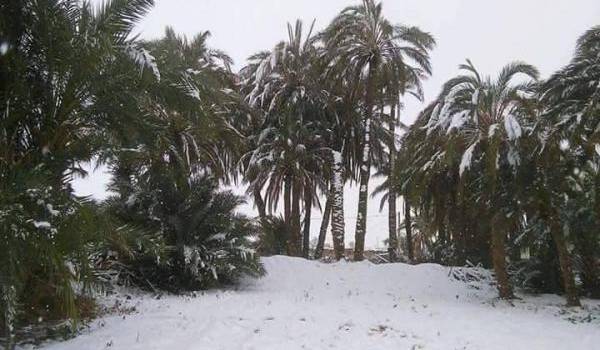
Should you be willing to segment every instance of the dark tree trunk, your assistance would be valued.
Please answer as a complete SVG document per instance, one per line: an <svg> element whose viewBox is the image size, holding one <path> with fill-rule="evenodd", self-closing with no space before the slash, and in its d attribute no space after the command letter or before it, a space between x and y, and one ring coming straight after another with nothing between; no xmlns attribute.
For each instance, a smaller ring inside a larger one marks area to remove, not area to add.
<svg viewBox="0 0 600 350"><path fill-rule="evenodd" d="M396 214L397 216L396 203L396 192L390 191L388 198L388 236L389 234L388 243L389 247L388 248L389 256L391 262L396 262L398 259L398 249L397 226L397 221Z"/></svg>
<svg viewBox="0 0 600 350"><path fill-rule="evenodd" d="M598 252L598 245L595 241L595 233L583 232L576 232L573 236L578 254L581 259L581 277L583 288L592 298L600 299L600 276L596 260L596 252Z"/></svg>
<svg viewBox="0 0 600 350"><path fill-rule="evenodd" d="M305 187L304 194L305 208L303 233L302 237L303 245L302 250L303 248L303 257L307 259L309 258L310 240L311 213L312 207L312 190L307 184Z"/></svg>
<svg viewBox="0 0 600 350"><path fill-rule="evenodd" d="M284 219L285 223L288 228L288 230L291 226L290 218L291 216L291 184L292 186L290 179L286 177L284 181Z"/></svg>
<svg viewBox="0 0 600 350"><path fill-rule="evenodd" d="M567 248L567 245L560 222L553 218L549 218L550 230L558 255L563 285L566 296L568 306L581 306L575 282L570 254Z"/></svg>
<svg viewBox="0 0 600 350"><path fill-rule="evenodd" d="M16 307L15 305L17 301L16 290L11 280L11 276L6 276L6 278L0 286L1 297L0 301L3 311L3 315L1 315L4 327L5 349L9 350L13 350L16 345L14 341L15 314L14 312ZM10 249L7 253L8 257L7 261L12 261L12 256Z"/></svg>
<svg viewBox="0 0 600 350"><path fill-rule="evenodd" d="M406 246L408 259L410 263L413 263L414 259L413 247L412 230L411 206L405 195L404 197L404 218L406 234Z"/></svg>
<svg viewBox="0 0 600 350"><path fill-rule="evenodd" d="M397 229L397 216L396 201L397 197L394 188L394 181L392 179L395 167L396 150L395 143L396 106L392 105L391 116L389 124L389 130L392 137L388 146L389 150L389 154L388 195L388 249L390 261L393 262L397 261L398 246Z"/></svg>
<svg viewBox="0 0 600 350"><path fill-rule="evenodd" d="M364 248L366 231L368 204L368 188L370 177L370 159L368 146L364 145L367 149L363 157L363 162L361 166L360 175L358 209L355 232L355 238L354 261L362 261L364 258ZM370 144L369 137L370 131L366 131L365 142ZM367 124L366 129L370 129L370 119L365 123Z"/></svg>
<svg viewBox="0 0 600 350"><path fill-rule="evenodd" d="M320 259L322 256L327 231L329 224L332 209L333 191L333 186L331 186L329 193L328 192L322 220L320 228L318 240L314 255L314 259Z"/></svg>
<svg viewBox="0 0 600 350"><path fill-rule="evenodd" d="M300 207L301 198L300 191L300 187L297 182L298 181L293 181L292 192L291 214L290 223L290 233L288 245L288 254L291 256L301 256L301 242Z"/></svg>
<svg viewBox="0 0 600 350"><path fill-rule="evenodd" d="M362 159L360 171L360 181L358 207L355 234L355 238L354 261L362 261L364 258L364 250L367 220L368 202L368 187L370 178L371 158L370 152L371 140L371 125L376 88L375 81L378 63L377 59L373 59L370 63L365 95L364 114L364 139Z"/></svg>
<svg viewBox="0 0 600 350"><path fill-rule="evenodd" d="M258 211L260 219L263 223L266 218L267 214L266 213L266 206L259 189L255 189L253 192L254 201Z"/></svg>
<svg viewBox="0 0 600 350"><path fill-rule="evenodd" d="M345 228L343 190L344 185L343 174L343 162L341 153L335 151L333 156L334 162L333 166L332 191L332 235L335 257L337 261L343 258L345 254L344 242Z"/></svg>
<svg viewBox="0 0 600 350"><path fill-rule="evenodd" d="M505 245L506 233L502 225L501 213L493 215L491 229L491 252L492 262L497 282L500 298L505 299L512 299L514 296L507 271L506 264L506 254Z"/></svg>
<svg viewBox="0 0 600 350"><path fill-rule="evenodd" d="M578 238L582 261L582 281L585 288L589 293L592 298L600 299L600 266L598 263L598 254L600 251L599 243L597 239L597 232L586 232L575 236ZM595 196L594 205L596 216L596 227L600 227L600 177L596 176L595 185Z"/></svg>

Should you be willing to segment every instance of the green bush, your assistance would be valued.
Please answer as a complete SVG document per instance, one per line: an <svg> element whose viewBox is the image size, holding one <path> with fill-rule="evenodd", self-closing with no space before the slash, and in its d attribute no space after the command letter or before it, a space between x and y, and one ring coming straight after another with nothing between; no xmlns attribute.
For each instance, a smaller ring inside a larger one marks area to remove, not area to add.
<svg viewBox="0 0 600 350"><path fill-rule="evenodd" d="M208 176L200 176L189 181L189 187L179 188L157 174L147 183L140 182L129 188L128 194L111 199L108 204L110 212L118 218L119 222L151 232L157 232L164 242L166 254L161 261L149 259L144 255L139 259L130 260L126 263L136 280L145 282L146 286L177 292L188 290L202 289L221 284L233 283L243 274L258 276L263 272L251 239L256 235L257 229L253 221L235 212L237 208L243 202L241 198L228 191L219 191L217 181Z"/></svg>

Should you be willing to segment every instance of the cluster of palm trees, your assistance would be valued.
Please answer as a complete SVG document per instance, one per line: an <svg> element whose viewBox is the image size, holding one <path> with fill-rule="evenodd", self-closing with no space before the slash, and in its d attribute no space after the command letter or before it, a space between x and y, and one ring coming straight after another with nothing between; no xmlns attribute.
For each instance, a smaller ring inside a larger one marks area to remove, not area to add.
<svg viewBox="0 0 600 350"><path fill-rule="evenodd" d="M316 255L318 259L322 253L325 234L330 220L336 259L344 257L344 233L343 188L347 180L359 183L359 197L355 235L354 260L362 260L364 256L369 182L373 165L390 176L395 164L397 126L403 98L408 94L422 100L421 81L431 74L429 53L436 43L431 35L416 28L391 23L383 16L381 3L365 0L359 5L346 8L321 33L313 34L313 25L305 35L301 21L288 26L288 39L279 43L271 50L255 54L240 74L242 95L254 113L251 117L249 150L242 158L242 170L263 222L283 197L284 215L283 219L289 230L287 254L308 256L311 206L320 205L319 198L323 194L326 200ZM390 254L394 260L397 254L395 191L391 186L387 189L390 207ZM304 228L299 220L304 211Z"/></svg>
<svg viewBox="0 0 600 350"><path fill-rule="evenodd" d="M407 213L415 213L420 223L415 225L439 261L461 264L473 259L493 265L501 298L513 298L512 282L522 271L509 272L511 267L517 267L525 260L537 260L537 268L522 266L525 271L541 275L543 284L553 279L548 271L560 271L559 284L565 292L569 305L579 305L577 280L583 281L583 290L597 296L599 292L598 253L600 215L598 191L600 162L599 126L600 118L600 28L596 26L579 39L575 56L570 64L543 82L534 66L520 62L513 62L504 67L495 79L481 75L470 61L459 67L464 73L445 83L437 99L420 114L417 121L404 136L399 156L402 161L396 167L396 188L413 206ZM412 242L406 247L410 251L416 249Z"/></svg>
<svg viewBox="0 0 600 350"><path fill-rule="evenodd" d="M389 212L389 259L394 262L402 255L410 261L435 261L450 264L480 263L494 268L501 298L513 298L513 283L548 291L565 290L569 305L579 305L578 290L597 296L600 291L596 230L600 219L597 192L600 145L598 141L598 55L600 43L598 27L591 30L579 40L573 62L543 82L534 66L518 61L506 65L495 78L481 75L469 59L459 68L464 73L446 82L437 98L421 112L413 126L399 139L395 133L406 94L423 100L421 82L432 73L428 55L436 43L430 34L413 27L391 24L383 17L381 3L369 0L345 9L321 32L313 35L313 25L304 36L302 22L288 26L289 37L271 50L254 55L240 74L241 94L251 111L245 133L251 135L240 165L262 222L271 222L269 216L283 198L286 254L309 256L310 208L321 205L319 197L326 198L314 258L321 258L327 228L330 224L336 259L344 257L343 185L348 181L358 183L359 197L355 235L354 260L363 260L369 185L372 168L387 179L373 193L383 193ZM396 204L398 195L404 198L404 221L398 226Z"/></svg>
<svg viewBox="0 0 600 350"><path fill-rule="evenodd" d="M593 28L578 41L576 54L570 64L542 82L535 67L519 62L508 64L495 79L481 75L470 61L460 67L466 73L448 81L435 101L425 108L401 139L396 134L405 97L424 99L421 84L432 72L429 55L436 43L431 35L417 28L391 23L383 16L381 3L368 0L342 10L323 31L306 30L301 21L288 26L288 37L270 50L254 54L238 75L231 70L232 61L224 52L207 47L208 31L188 40L168 28L163 39L144 42L130 35L135 25L152 6L153 0L112 0L95 7L77 0L0 2L0 252L0 317L10 348L20 304L43 313L53 309L59 316L76 316L79 307L76 286L89 290L89 282L98 276L97 257L120 245L128 260L113 264L140 271L150 286L151 275L165 285L182 282L191 288L242 272L260 273L260 266L248 244L256 226L234 213L241 199L226 193L217 193L217 183L245 181L259 213L260 227L277 227L285 240L278 248L290 255L309 257L311 210L322 205L323 217L313 258L321 258L329 225L336 259L345 257L344 184L357 182L359 191L353 260L364 259L369 184L373 168L387 179L374 193L384 192L389 212L389 260L434 261L451 264L480 263L494 267L501 297L512 298L514 282L551 291L562 285L570 305L578 305L580 291L600 296L598 265L600 210L600 27ZM81 163L92 160L109 165L114 177L110 188L118 194L101 206L74 196L69 180L82 172ZM167 245L171 259L167 276L162 274L153 246ZM397 223L397 197L404 198L404 221ZM140 227L147 233L159 233L143 241L133 233ZM274 216L282 200L283 217ZM170 279L175 271L181 274L179 280Z"/></svg>
<svg viewBox="0 0 600 350"><path fill-rule="evenodd" d="M18 329L38 321L80 317L93 286L129 275L135 283L151 288L177 289L181 287L197 288L231 280L242 273L259 274L261 267L247 238L255 234L255 225L235 212L242 199L227 192L218 192L218 180L228 181L241 152L243 137L234 126L245 116L228 55L207 46L208 32L201 33L190 40L168 29L163 39L145 42L132 35L133 28L155 3L151 0L116 0L103 2L97 6L77 0L0 2L0 259L0 337L7 340L7 348L14 348L13 336ZM100 204L75 196L71 185L73 176L84 173L82 164L91 160L108 166L114 175L111 188L117 195Z"/></svg>

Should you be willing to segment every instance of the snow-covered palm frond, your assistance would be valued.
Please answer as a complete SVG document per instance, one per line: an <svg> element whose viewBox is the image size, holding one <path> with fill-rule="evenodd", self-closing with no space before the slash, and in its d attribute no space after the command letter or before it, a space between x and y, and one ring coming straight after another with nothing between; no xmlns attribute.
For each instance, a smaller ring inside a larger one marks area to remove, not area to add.
<svg viewBox="0 0 600 350"><path fill-rule="evenodd" d="M149 51L142 47L136 42L129 42L125 47L125 52L128 56L139 68L141 73L146 69L150 69L157 80L160 81L160 73L154 57Z"/></svg>
<svg viewBox="0 0 600 350"><path fill-rule="evenodd" d="M459 174L462 176L464 172L470 168L475 150L478 144L477 141L467 148L462 156L461 161L459 167Z"/></svg>

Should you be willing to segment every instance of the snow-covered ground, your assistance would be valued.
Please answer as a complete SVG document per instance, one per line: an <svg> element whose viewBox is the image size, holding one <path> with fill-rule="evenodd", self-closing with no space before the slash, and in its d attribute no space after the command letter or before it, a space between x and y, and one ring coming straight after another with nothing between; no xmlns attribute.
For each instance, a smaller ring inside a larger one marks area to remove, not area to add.
<svg viewBox="0 0 600 350"><path fill-rule="evenodd" d="M570 310L562 307L563 300L557 296L524 297L512 306L495 298L496 293L485 271L469 269L455 269L429 264L414 266L400 264L374 265L369 262L325 264L287 257L273 257L263 259L268 275L258 280L247 280L235 290L213 291L192 297L164 296L158 299L150 295L134 295L131 299L122 301L121 309L135 307L135 313L106 316L92 323L89 329L75 339L65 342L47 344L43 350L98 350L102 349L139 350L163 349L167 350L272 349L491 349L600 349L600 303L586 301L583 309ZM467 272L486 276L481 282L458 281L454 276L465 276ZM105 302L115 302L114 297Z"/></svg>

